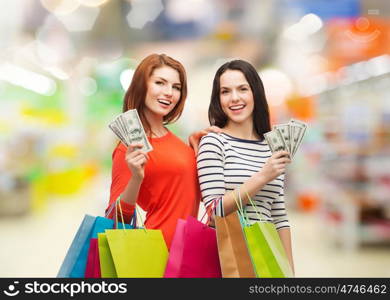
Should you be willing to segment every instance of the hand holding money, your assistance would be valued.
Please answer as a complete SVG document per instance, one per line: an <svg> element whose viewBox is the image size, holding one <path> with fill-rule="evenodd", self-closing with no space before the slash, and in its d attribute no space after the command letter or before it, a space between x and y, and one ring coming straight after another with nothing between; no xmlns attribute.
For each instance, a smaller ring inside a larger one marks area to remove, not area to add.
<svg viewBox="0 0 390 300"><path fill-rule="evenodd" d="M144 177L144 168L146 163L149 158L146 152L139 150L144 146L140 143L130 144L126 152L125 160L131 172L133 178L137 180L141 180L142 181Z"/></svg>
<svg viewBox="0 0 390 300"><path fill-rule="evenodd" d="M307 124L299 120L291 119L289 123L277 125L273 126L273 130L264 134L264 136L267 141L272 153L279 151L288 151L290 158L293 158L302 141L307 129Z"/></svg>
<svg viewBox="0 0 390 300"><path fill-rule="evenodd" d="M260 172L263 179L267 182L269 182L276 178L282 174L285 173L287 164L292 162L288 156L288 152L284 150L280 151L276 152L268 159L259 172Z"/></svg>
<svg viewBox="0 0 390 300"><path fill-rule="evenodd" d="M129 145L137 143L142 145L142 150L147 153L153 149L146 135L140 119L136 109L132 109L125 112L116 117L108 126L121 141L128 147Z"/></svg>

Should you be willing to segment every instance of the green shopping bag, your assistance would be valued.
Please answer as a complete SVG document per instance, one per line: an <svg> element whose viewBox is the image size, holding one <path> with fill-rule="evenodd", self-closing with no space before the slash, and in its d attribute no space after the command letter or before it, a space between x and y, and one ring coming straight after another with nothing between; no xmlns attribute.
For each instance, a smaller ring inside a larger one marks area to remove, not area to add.
<svg viewBox="0 0 390 300"><path fill-rule="evenodd" d="M244 231L249 251L256 273L258 277L293 277L293 275L288 259L275 227L273 223L267 222L258 222L244 227Z"/></svg>
<svg viewBox="0 0 390 300"><path fill-rule="evenodd" d="M168 249L161 231L156 229L145 229L143 225L141 229L126 229L106 230L105 232L109 246L115 268L117 277L120 278L139 278L137 277L146 278L152 277L155 278L163 277L168 257ZM119 207L122 215L122 212L119 201ZM143 223L140 217L142 225Z"/></svg>
<svg viewBox="0 0 390 300"><path fill-rule="evenodd" d="M250 224L245 212L239 204L238 205L247 245L257 277L293 277L293 273L287 256L275 226L273 223L265 221L260 221ZM262 219L259 212L248 194L248 198L260 220Z"/></svg>
<svg viewBox="0 0 390 300"><path fill-rule="evenodd" d="M134 278L139 277L143 278L150 277L163 277L168 257L168 250L162 234L161 230L142 229L119 229L117 230L106 230L106 234L116 271L118 278L126 277L127 278Z"/></svg>
<svg viewBox="0 0 390 300"><path fill-rule="evenodd" d="M98 233L98 244L99 256L101 273L101 277L104 278L117 278L117 275L111 253L108 243L107 238L105 233Z"/></svg>
<svg viewBox="0 0 390 300"><path fill-rule="evenodd" d="M117 274L112 256L108 242L107 238L106 233L98 233L98 248L100 265L101 275L102 278L118 278ZM136 227L136 217L135 212L130 221L130 224L124 224L122 215L122 223L118 222L117 213L117 209L120 198L117 199L115 206L115 214L116 218L115 229L111 230L121 230L119 228L126 229L124 228L131 229ZM106 213L109 215L111 211Z"/></svg>

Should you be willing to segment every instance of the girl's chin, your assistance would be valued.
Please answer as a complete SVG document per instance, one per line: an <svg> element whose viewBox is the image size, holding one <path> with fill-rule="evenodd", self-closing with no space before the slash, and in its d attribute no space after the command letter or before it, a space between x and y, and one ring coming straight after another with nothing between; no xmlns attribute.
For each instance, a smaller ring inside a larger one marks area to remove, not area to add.
<svg viewBox="0 0 390 300"><path fill-rule="evenodd" d="M164 117L169 114L172 110L173 109L164 109L158 108L160 109L154 109L150 111L153 114L157 116Z"/></svg>
<svg viewBox="0 0 390 300"><path fill-rule="evenodd" d="M243 116L230 115L229 117L228 115L229 120L235 123L241 123L245 122L248 118L249 117Z"/></svg>

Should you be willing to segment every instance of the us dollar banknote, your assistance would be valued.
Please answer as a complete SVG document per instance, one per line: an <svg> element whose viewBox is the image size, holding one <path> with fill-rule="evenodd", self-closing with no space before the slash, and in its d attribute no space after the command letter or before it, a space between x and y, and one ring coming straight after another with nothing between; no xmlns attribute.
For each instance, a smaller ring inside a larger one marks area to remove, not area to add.
<svg viewBox="0 0 390 300"><path fill-rule="evenodd" d="M290 154L292 153L290 133L290 124L288 123L284 124L281 124L273 126L273 130L279 132L279 134L283 140L285 145L286 145L286 152L287 150Z"/></svg>
<svg viewBox="0 0 390 300"><path fill-rule="evenodd" d="M283 150L289 152L291 158L294 156L302 141L307 129L307 124L299 120L291 119L289 123L279 124L273 126L273 130L264 134L264 136L268 143L272 153Z"/></svg>
<svg viewBox="0 0 390 300"><path fill-rule="evenodd" d="M292 157L296 154L297 150L302 142L304 136L306 132L307 126L307 124L301 121L295 119L291 119L290 121L290 125L291 139L292 149L291 153Z"/></svg>
<svg viewBox="0 0 390 300"><path fill-rule="evenodd" d="M143 126L136 109L132 109L125 112L116 117L109 125L109 127L123 143L127 146L137 143L141 143L143 145L142 150L146 152L152 151L153 148L148 139L144 130Z"/></svg>
<svg viewBox="0 0 390 300"><path fill-rule="evenodd" d="M279 151L286 150L286 146L279 132L273 130L264 134L264 136L272 152L273 153Z"/></svg>

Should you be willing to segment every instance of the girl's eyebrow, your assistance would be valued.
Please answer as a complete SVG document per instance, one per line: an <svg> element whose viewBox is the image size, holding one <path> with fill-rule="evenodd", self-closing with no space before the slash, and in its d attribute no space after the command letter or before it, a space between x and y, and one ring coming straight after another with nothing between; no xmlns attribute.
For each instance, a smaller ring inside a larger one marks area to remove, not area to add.
<svg viewBox="0 0 390 300"><path fill-rule="evenodd" d="M245 86L246 87L250 85L247 83L243 83L235 87L241 88L239 87L244 87ZM221 86L221 89L230 89L230 87Z"/></svg>
<svg viewBox="0 0 390 300"><path fill-rule="evenodd" d="M161 80L165 82L168 82L166 79L158 76L156 78ZM181 86L181 83L173 83L173 85L177 85Z"/></svg>

